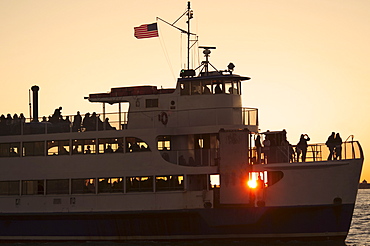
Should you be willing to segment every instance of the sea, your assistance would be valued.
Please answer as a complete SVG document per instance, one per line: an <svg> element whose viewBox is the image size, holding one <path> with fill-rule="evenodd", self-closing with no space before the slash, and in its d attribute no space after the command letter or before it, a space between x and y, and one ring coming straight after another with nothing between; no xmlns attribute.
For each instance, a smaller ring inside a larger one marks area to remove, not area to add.
<svg viewBox="0 0 370 246"><path fill-rule="evenodd" d="M345 242L324 241L316 242L315 241L307 242L292 241L284 242L280 241L264 243L265 242L251 242L232 240L214 240L210 241L206 240L199 241L167 242L155 242L151 241L141 242L91 242L90 241L84 242L24 242L0 243L0 246L266 246L264 245L273 246L370 246L370 189L360 189L358 193L354 213L350 230Z"/></svg>

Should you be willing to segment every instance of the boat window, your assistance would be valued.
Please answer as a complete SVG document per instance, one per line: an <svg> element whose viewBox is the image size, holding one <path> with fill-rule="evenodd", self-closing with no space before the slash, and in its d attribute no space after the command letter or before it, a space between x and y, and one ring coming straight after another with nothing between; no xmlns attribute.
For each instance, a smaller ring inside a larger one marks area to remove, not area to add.
<svg viewBox="0 0 370 246"><path fill-rule="evenodd" d="M167 151L171 150L171 137L169 136L158 136L157 140L158 150L160 151L165 150L169 150Z"/></svg>
<svg viewBox="0 0 370 246"><path fill-rule="evenodd" d="M192 81L191 84L191 95L197 95L201 94L202 90L201 83L200 81Z"/></svg>
<svg viewBox="0 0 370 246"><path fill-rule="evenodd" d="M96 143L95 139L80 139L76 140L73 140L73 149L72 154L95 154L96 152Z"/></svg>
<svg viewBox="0 0 370 246"><path fill-rule="evenodd" d="M46 180L46 194L69 194L69 180L67 179L57 179L53 180Z"/></svg>
<svg viewBox="0 0 370 246"><path fill-rule="evenodd" d="M95 187L96 187L95 183L95 179L89 178L85 179L72 179L71 186L72 184L72 194L84 194L91 193L95 194Z"/></svg>
<svg viewBox="0 0 370 246"><path fill-rule="evenodd" d="M203 81L202 84L202 94L212 94L212 82L210 81Z"/></svg>
<svg viewBox="0 0 370 246"><path fill-rule="evenodd" d="M19 195L20 193L20 188L19 181L1 181L0 184L0 195Z"/></svg>
<svg viewBox="0 0 370 246"><path fill-rule="evenodd" d="M44 180L23 180L22 183L22 195L44 195Z"/></svg>
<svg viewBox="0 0 370 246"><path fill-rule="evenodd" d="M179 93L182 95L190 95L190 82L182 82L180 85L181 92Z"/></svg>
<svg viewBox="0 0 370 246"><path fill-rule="evenodd" d="M225 89L225 93L230 94L232 94L233 87L232 86L232 82L226 82L224 83Z"/></svg>
<svg viewBox="0 0 370 246"><path fill-rule="evenodd" d="M106 138L102 139L99 139L98 142L98 153L102 154L103 153L123 153L123 138Z"/></svg>
<svg viewBox="0 0 370 246"><path fill-rule="evenodd" d="M225 83L225 93L230 94L236 94L234 95L240 94L239 91L239 81L228 81L226 82Z"/></svg>
<svg viewBox="0 0 370 246"><path fill-rule="evenodd" d="M156 176L156 191L166 191L183 190L184 188L184 182L183 184L184 179L183 176L172 175L170 176Z"/></svg>
<svg viewBox="0 0 370 246"><path fill-rule="evenodd" d="M233 81L233 94L237 94L239 95L241 94L240 85L240 81Z"/></svg>
<svg viewBox="0 0 370 246"><path fill-rule="evenodd" d="M220 80L213 80L212 83L212 90L214 94L219 94L224 93L225 89L224 91L224 86L222 81Z"/></svg>
<svg viewBox="0 0 370 246"><path fill-rule="evenodd" d="M70 151L70 149L69 140L53 140L47 142L48 155L69 155Z"/></svg>
<svg viewBox="0 0 370 246"><path fill-rule="evenodd" d="M146 108L153 108L158 107L159 103L158 105L158 99L146 99Z"/></svg>
<svg viewBox="0 0 370 246"><path fill-rule="evenodd" d="M262 172L249 172L249 180L255 181L259 180L259 179L263 181L264 185L265 186L269 187L275 184L279 181L284 177L284 173L280 171L264 171Z"/></svg>
<svg viewBox="0 0 370 246"><path fill-rule="evenodd" d="M38 141L40 142L24 142L23 145L23 156L44 156L45 154L45 145L43 141Z"/></svg>
<svg viewBox="0 0 370 246"><path fill-rule="evenodd" d="M161 153L162 158L167 161L170 161L170 156L168 151L172 150L171 149L171 137L169 136L158 136L157 139L157 147L158 149Z"/></svg>
<svg viewBox="0 0 370 246"><path fill-rule="evenodd" d="M198 191L207 190L207 175L205 174L202 174L198 175L187 175L187 190L192 191Z"/></svg>
<svg viewBox="0 0 370 246"><path fill-rule="evenodd" d="M110 193L123 192L123 178L99 178L98 181L98 193Z"/></svg>
<svg viewBox="0 0 370 246"><path fill-rule="evenodd" d="M150 149L147 143L142 140L138 138L132 137L127 137L126 140L126 152L137 152L146 151L150 151Z"/></svg>
<svg viewBox="0 0 370 246"><path fill-rule="evenodd" d="M153 192L153 177L151 176L143 176L139 177L126 177L126 192Z"/></svg>
<svg viewBox="0 0 370 246"><path fill-rule="evenodd" d="M19 157L20 155L20 143L4 143L0 144L0 157Z"/></svg>
<svg viewBox="0 0 370 246"><path fill-rule="evenodd" d="M220 188L220 175L218 174L214 174L209 176L210 178L210 183L212 188Z"/></svg>
<svg viewBox="0 0 370 246"><path fill-rule="evenodd" d="M280 171L268 171L267 174L268 186L271 186L279 181L284 177L284 173Z"/></svg>

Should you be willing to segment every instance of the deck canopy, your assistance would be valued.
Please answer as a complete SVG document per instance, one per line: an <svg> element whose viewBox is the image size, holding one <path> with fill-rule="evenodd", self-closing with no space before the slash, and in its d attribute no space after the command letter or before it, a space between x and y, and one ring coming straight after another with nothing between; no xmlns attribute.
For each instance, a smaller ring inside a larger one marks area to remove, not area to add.
<svg viewBox="0 0 370 246"><path fill-rule="evenodd" d="M125 98L125 97L141 95L146 95L167 94L172 93L176 90L174 89L159 89L155 86L135 86L131 87L126 87L112 88L110 93L99 93L89 94L88 101L93 102L110 103L110 104L122 102L129 102L128 98Z"/></svg>

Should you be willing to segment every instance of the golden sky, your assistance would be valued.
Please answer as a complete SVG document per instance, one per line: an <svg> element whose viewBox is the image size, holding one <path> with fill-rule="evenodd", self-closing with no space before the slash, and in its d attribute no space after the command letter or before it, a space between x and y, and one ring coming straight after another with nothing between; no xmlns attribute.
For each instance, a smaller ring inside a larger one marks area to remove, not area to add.
<svg viewBox="0 0 370 246"><path fill-rule="evenodd" d="M289 142L296 144L301 133L307 133L311 138L311 143L325 142L332 131L340 132L344 141L351 134L362 144L366 157L370 150L370 137L368 131L370 124L370 30L370 0L340 0L193 0L191 4L194 11L194 18L191 23L192 31L199 35L199 45L217 46L211 55L211 63L219 69L225 69L229 62L236 64L235 73L252 77L250 81L243 83L243 107L259 107L261 131L287 129ZM90 93L107 92L113 87L144 85L154 85L170 88L175 87L177 77L185 62L185 38L176 30L159 21L160 38L137 40L133 35L133 27L155 22L157 16L173 23L185 11L187 0L138 0L134 1L110 0L0 0L0 79L2 87L1 93L0 114L22 113L29 117L28 90L33 85L40 85L40 116L52 114L55 108L62 106L64 115L70 114L102 111L100 105L87 102L82 98ZM365 161L362 178L370 181L370 168ZM178 25L185 28L185 20L179 20ZM118 111L116 107L107 110Z"/></svg>

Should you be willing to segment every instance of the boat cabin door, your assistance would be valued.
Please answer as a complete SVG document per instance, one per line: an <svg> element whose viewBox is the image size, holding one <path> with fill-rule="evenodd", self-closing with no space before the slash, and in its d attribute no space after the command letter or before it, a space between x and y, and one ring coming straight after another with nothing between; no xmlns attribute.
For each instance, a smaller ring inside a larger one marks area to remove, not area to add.
<svg viewBox="0 0 370 246"><path fill-rule="evenodd" d="M223 130L219 131L220 145L220 205L225 204L249 204L250 202L249 192L247 187L248 173L252 167L248 164L249 156L249 131L245 129L243 130Z"/></svg>

